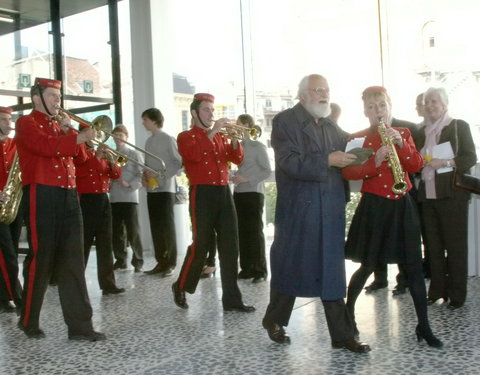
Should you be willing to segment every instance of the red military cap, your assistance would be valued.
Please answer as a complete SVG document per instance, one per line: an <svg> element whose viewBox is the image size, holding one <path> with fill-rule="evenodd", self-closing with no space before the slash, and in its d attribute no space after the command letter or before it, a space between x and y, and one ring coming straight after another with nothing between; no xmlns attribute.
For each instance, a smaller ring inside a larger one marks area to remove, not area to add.
<svg viewBox="0 0 480 375"><path fill-rule="evenodd" d="M2 113L11 114L13 111L13 109L9 107L0 107L0 113Z"/></svg>
<svg viewBox="0 0 480 375"><path fill-rule="evenodd" d="M213 103L214 101L214 96L208 93L198 93L194 95L194 100L201 101L209 101Z"/></svg>
<svg viewBox="0 0 480 375"><path fill-rule="evenodd" d="M38 85L42 87L48 88L49 87L61 90L61 86L62 82L58 80L55 80L43 78L39 78L37 77L34 82L34 85Z"/></svg>
<svg viewBox="0 0 480 375"><path fill-rule="evenodd" d="M367 88L362 92L362 100L366 98L368 96L374 94L379 93L387 95L387 89L382 86L371 86Z"/></svg>

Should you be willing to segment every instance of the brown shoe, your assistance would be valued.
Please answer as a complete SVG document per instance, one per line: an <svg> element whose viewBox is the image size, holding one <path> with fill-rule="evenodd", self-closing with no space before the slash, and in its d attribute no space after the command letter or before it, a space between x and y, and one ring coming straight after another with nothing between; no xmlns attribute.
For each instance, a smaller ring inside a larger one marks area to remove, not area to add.
<svg viewBox="0 0 480 375"><path fill-rule="evenodd" d="M370 351L371 349L369 345L358 341L353 338L351 338L343 342L333 342L332 345L333 348L344 348L356 353L365 353Z"/></svg>
<svg viewBox="0 0 480 375"><path fill-rule="evenodd" d="M262 322L263 327L266 329L269 337L272 341L282 344L289 344L291 341L289 336L284 329L284 328L276 323L269 323L265 321L265 318Z"/></svg>

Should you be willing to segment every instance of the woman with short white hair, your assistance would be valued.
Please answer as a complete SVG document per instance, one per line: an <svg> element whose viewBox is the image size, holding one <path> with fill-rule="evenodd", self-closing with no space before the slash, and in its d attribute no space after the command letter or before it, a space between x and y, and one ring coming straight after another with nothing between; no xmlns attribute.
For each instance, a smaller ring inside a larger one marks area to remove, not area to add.
<svg viewBox="0 0 480 375"><path fill-rule="evenodd" d="M421 214L425 228L424 243L429 252L431 272L431 280L428 293L428 301L430 305L443 298L445 302L450 301L448 307L454 309L462 307L466 299L467 289L468 257L468 239L467 241L469 193L453 187L453 177L455 172L464 173L474 166L477 160L475 148L469 125L465 121L452 118L448 112L448 96L444 88L430 88L425 92L424 99L425 125L419 133L418 147L426 160L426 164L421 173L421 181L419 187L418 200L421 204ZM437 146L450 143L454 154L453 158L432 158L432 154Z"/></svg>

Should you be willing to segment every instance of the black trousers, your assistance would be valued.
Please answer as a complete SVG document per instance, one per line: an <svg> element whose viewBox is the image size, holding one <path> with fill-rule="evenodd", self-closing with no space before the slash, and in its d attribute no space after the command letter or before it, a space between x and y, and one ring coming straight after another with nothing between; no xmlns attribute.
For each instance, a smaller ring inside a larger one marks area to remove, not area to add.
<svg viewBox="0 0 480 375"><path fill-rule="evenodd" d="M0 301L4 302L13 301L17 307L21 306L22 287L18 277L19 268L18 265L18 245L23 219L23 213L21 209L22 205L21 205L16 218L10 225L0 223Z"/></svg>
<svg viewBox="0 0 480 375"><path fill-rule="evenodd" d="M215 267L216 261L215 262L217 250L217 244L216 235L214 230L212 230L209 241L207 247L207 258L205 262L205 265L211 267Z"/></svg>
<svg viewBox="0 0 480 375"><path fill-rule="evenodd" d="M80 203L83 215L84 235L84 254L85 266L87 265L91 248L95 239L97 263L97 275L100 289L112 289L116 288L115 277L113 267L112 226L112 220L111 209L108 194L104 193L93 193L91 194L82 194L80 198Z"/></svg>
<svg viewBox="0 0 480 375"><path fill-rule="evenodd" d="M263 217L264 195L256 192L247 192L243 193L234 193L234 200L237 213L239 234L239 249L240 267L242 271L254 277L266 277L267 273L267 268L265 254L265 239L263 231Z"/></svg>
<svg viewBox="0 0 480 375"><path fill-rule="evenodd" d="M85 278L85 271L83 249L83 225L80 206L76 189L69 190L58 187L32 184L23 188L25 203L26 221L29 250L24 262L24 280L23 301L20 322L24 327L33 328L39 328L40 312L51 275L55 273L63 316L70 332L77 333L92 330L92 310L89 299Z"/></svg>
<svg viewBox="0 0 480 375"><path fill-rule="evenodd" d="M168 192L159 192L155 193L147 193L147 202L151 232L154 248L155 258L159 266L164 269L176 267L177 258L177 251L176 234L174 218L174 214L175 194Z"/></svg>
<svg viewBox="0 0 480 375"><path fill-rule="evenodd" d="M178 279L179 289L191 293L195 292L205 261L207 250L211 247L212 231L216 231L217 243L221 274L221 279L223 292L222 299L223 306L230 307L242 304L242 296L237 283L238 259L238 235L236 214L232 196L228 186L197 185L190 188L190 196L189 207L192 220L193 242L188 248Z"/></svg>
<svg viewBox="0 0 480 375"><path fill-rule="evenodd" d="M424 240L429 253L431 280L428 295L432 300L445 297L455 302L464 303L466 299L467 291L468 263L468 200L442 199L440 200L427 200L422 203L422 215L425 227L425 236Z"/></svg>
<svg viewBox="0 0 480 375"><path fill-rule="evenodd" d="M388 285L388 268L386 264L376 265L374 272L374 281L377 283ZM398 265L398 273L396 277L397 286L402 287L408 287L407 277L403 268L402 265Z"/></svg>
<svg viewBox="0 0 480 375"><path fill-rule="evenodd" d="M354 337L354 330L352 321L346 307L343 299L332 301L322 301L324 308L327 323L332 343L336 343L340 344ZM281 326L288 326L296 297L283 294L271 287L270 294L270 301L265 314L264 321L270 323L275 323Z"/></svg>
<svg viewBox="0 0 480 375"><path fill-rule="evenodd" d="M111 203L112 215L112 241L114 255L116 260L126 265L127 255L127 239L132 249L133 253L131 264L135 267L142 267L144 262L143 257L143 248L140 236L138 215L137 208L138 204L127 202L121 202L117 203ZM126 232L126 239L125 236L125 230Z"/></svg>

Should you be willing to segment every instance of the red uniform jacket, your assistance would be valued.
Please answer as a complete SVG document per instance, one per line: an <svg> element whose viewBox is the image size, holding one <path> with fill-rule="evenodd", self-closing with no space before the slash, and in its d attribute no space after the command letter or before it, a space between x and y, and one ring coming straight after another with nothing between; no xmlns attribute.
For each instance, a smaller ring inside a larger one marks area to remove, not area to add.
<svg viewBox="0 0 480 375"><path fill-rule="evenodd" d="M58 186L67 189L73 189L76 187L75 176L75 167L73 161L73 157L77 157L81 160L86 160L86 150L84 144L77 145L76 141L77 137L77 133L73 130L64 133L60 128L59 124L44 113L34 110L30 115L22 116L16 121L16 133L15 138L20 161L20 167L22 175L22 182L23 186L31 184L40 184L52 186Z"/></svg>
<svg viewBox="0 0 480 375"><path fill-rule="evenodd" d="M110 163L104 159L99 159L95 156L95 152L87 149L88 160L81 162L77 159L75 159L77 182L77 189L79 194L92 193L108 193L110 189L110 179L118 179L121 175L121 168L115 164Z"/></svg>
<svg viewBox="0 0 480 375"><path fill-rule="evenodd" d="M16 145L14 140L10 138L6 138L5 142L0 142L0 154L1 152L0 160L1 164L0 169L0 190L4 189L13 160L15 155L16 149Z"/></svg>
<svg viewBox="0 0 480 375"><path fill-rule="evenodd" d="M415 173L423 167L423 159L421 154L417 151L409 130L405 128L398 127L397 129L402 136L404 144L402 148L395 146L400 162L404 172L404 178L408 186L406 192L402 194L396 194L392 192L392 187L394 183L393 173L385 160L377 169L375 165L375 154L374 154L363 164L343 168L342 173L345 179L350 180L363 180L361 191L363 193L367 192L391 199L399 199L411 190L412 186L408 173ZM363 131L355 134L366 136L363 147L372 149L375 152L382 146L380 136L376 129Z"/></svg>
<svg viewBox="0 0 480 375"><path fill-rule="evenodd" d="M183 132L179 134L177 140L179 152L183 159L185 169L190 185L206 184L207 185L228 185L229 179L229 170L228 161L238 165L242 162L244 157L243 148L239 141L236 149L233 148L230 139L223 134L217 133L212 140L208 140L207 131L194 125L191 129Z"/></svg>

